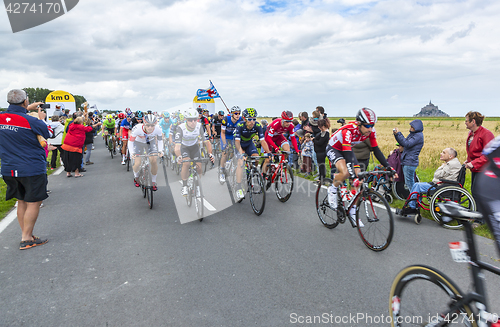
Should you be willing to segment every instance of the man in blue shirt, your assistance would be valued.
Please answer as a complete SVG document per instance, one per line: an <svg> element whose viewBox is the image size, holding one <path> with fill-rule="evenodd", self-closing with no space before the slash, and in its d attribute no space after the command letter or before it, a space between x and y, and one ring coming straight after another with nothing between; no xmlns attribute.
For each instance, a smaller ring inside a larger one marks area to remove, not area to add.
<svg viewBox="0 0 500 327"><path fill-rule="evenodd" d="M27 249L47 243L48 239L41 239L32 235L42 201L48 197L47 192L46 157L45 151L38 139L38 135L48 140L50 136L48 126L44 123L45 113L41 112L39 106L43 102L37 102L30 105L28 97L24 90L16 89L9 91L7 101L10 105L6 112L0 113L0 156L2 161L1 172L7 186L6 199L18 198L17 216L22 232L20 247L21 250ZM26 115L27 111L37 109L39 113L39 119Z"/></svg>

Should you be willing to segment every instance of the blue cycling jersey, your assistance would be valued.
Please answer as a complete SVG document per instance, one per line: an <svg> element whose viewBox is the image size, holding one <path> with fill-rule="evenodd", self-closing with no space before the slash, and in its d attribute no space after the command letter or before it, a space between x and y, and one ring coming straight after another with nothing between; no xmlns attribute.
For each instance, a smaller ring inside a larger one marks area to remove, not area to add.
<svg viewBox="0 0 500 327"><path fill-rule="evenodd" d="M234 124L231 118L231 115L229 115L225 117L222 122L222 130L225 130L225 133L226 139L232 140L234 138L233 134L235 130L238 123L242 122L241 116Z"/></svg>
<svg viewBox="0 0 500 327"><path fill-rule="evenodd" d="M161 127L163 134L168 135L170 132L170 128L172 124L171 119L168 120L168 122L165 118L161 118L159 122L159 126Z"/></svg>

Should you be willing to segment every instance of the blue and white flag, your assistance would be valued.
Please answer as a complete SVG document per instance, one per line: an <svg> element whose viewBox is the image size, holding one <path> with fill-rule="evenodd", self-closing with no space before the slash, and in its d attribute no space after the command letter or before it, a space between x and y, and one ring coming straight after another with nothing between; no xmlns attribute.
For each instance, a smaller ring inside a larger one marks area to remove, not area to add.
<svg viewBox="0 0 500 327"><path fill-rule="evenodd" d="M198 101L199 100L207 100L215 98L220 98L220 96L214 86L210 80L210 87L207 89L198 89L197 94Z"/></svg>

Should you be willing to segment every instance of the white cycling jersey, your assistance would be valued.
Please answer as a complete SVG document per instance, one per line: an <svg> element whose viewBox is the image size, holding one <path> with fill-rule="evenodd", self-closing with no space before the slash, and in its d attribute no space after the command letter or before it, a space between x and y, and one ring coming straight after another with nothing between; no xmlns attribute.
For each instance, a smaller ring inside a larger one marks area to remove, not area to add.
<svg viewBox="0 0 500 327"><path fill-rule="evenodd" d="M192 146L198 143L200 137L204 140L204 133L201 122L197 122L197 123L193 131L189 131L187 127L187 123L183 123L178 126L175 136L175 143L179 143L185 146Z"/></svg>
<svg viewBox="0 0 500 327"><path fill-rule="evenodd" d="M163 149L163 145L162 132L159 126L155 124L155 127L152 133L146 133L144 129L144 125L142 123L136 125L131 131L129 135L129 139L128 146L131 155L134 155L134 142L137 142L145 144L149 144L149 142L153 142L158 144L158 149Z"/></svg>

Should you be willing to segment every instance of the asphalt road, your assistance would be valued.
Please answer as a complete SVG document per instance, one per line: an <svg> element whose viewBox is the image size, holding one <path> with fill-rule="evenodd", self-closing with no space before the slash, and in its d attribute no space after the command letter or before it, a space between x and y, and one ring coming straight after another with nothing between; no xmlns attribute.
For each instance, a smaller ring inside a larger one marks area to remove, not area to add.
<svg viewBox="0 0 500 327"><path fill-rule="evenodd" d="M159 190L154 194L154 208L150 210L139 189L134 187L131 173L121 166L118 158L111 159L99 136L91 158L95 165L88 166L84 178L66 178L64 173L49 176L49 188L52 192L41 210L34 234L50 239L48 244L24 251L19 251L20 231L16 220L0 234L0 326L288 326L292 325L389 326L385 323L367 322L366 318L379 319L388 315L390 286L397 272L407 265L420 263L432 266L446 273L465 291L469 289L469 272L466 265L453 263L446 243L463 239L462 232L445 230L427 219L418 226L408 219L396 218L394 239L387 250L377 253L366 248L355 230L348 223L331 230L324 228L316 215L314 201L315 185L298 178L292 197L284 204L278 201L272 190L268 192L265 211L259 218L253 213L247 200L225 209L225 185L218 184L215 173L209 173L203 177L204 192L214 210L206 210L211 214L201 222L180 223L179 216L187 207L180 195L180 183L168 174L167 180L161 168L158 175ZM488 290L492 307L500 311L500 279L486 272ZM493 259L498 258L491 240L477 238L482 260L498 265ZM333 323L299 324L300 317L324 315L331 315Z"/></svg>

